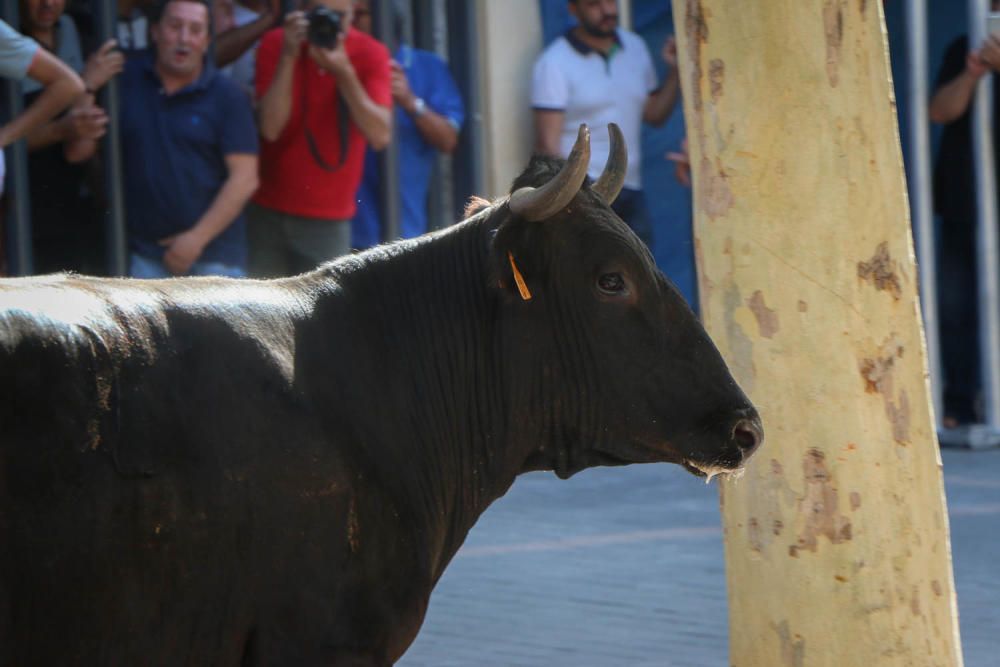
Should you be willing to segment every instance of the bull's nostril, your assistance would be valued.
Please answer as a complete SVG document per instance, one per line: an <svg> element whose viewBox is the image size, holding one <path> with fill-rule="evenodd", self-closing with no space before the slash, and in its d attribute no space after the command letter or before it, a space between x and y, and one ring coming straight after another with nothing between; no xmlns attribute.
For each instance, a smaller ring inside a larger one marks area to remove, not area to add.
<svg viewBox="0 0 1000 667"><path fill-rule="evenodd" d="M733 438L738 447L748 456L759 446L763 438L762 430L759 424L753 420L741 420L734 425L733 434Z"/></svg>

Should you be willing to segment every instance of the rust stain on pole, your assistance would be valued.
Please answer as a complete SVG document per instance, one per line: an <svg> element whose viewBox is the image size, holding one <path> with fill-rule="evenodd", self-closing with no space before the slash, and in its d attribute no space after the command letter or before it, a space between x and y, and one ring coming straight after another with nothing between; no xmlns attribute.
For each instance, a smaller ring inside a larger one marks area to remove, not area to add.
<svg viewBox="0 0 1000 667"><path fill-rule="evenodd" d="M826 43L826 66L829 82L832 87L837 87L839 80L839 72L844 30L844 19L840 0L827 0L823 9L824 30Z"/></svg>
<svg viewBox="0 0 1000 667"><path fill-rule="evenodd" d="M901 284L897 274L897 264L891 257L888 250L888 243L884 241L877 246L874 256L867 261L859 262L857 266L858 277L865 281L871 281L878 290L890 293L894 300L899 300L902 295Z"/></svg>

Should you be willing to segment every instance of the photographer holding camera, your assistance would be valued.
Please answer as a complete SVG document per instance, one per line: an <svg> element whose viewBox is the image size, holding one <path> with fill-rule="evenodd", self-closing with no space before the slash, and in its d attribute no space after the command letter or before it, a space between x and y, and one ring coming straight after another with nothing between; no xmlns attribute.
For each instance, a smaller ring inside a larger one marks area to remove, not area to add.
<svg viewBox="0 0 1000 667"><path fill-rule="evenodd" d="M257 55L256 90L259 101L259 126L263 141L260 165L261 184L251 206L249 231L251 272L258 277L274 277L307 271L350 250L351 220L355 212L355 195L361 180L366 144L381 150L391 139L391 74L389 53L384 46L371 37L351 28L353 0L309 0L306 12L294 11L287 15L283 26L264 35Z"/></svg>

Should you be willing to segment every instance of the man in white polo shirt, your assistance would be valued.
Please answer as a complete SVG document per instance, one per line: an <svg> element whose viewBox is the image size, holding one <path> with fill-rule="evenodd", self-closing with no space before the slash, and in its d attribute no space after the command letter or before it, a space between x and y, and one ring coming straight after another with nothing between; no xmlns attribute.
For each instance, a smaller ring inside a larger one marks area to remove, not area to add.
<svg viewBox="0 0 1000 667"><path fill-rule="evenodd" d="M614 204L613 209L648 245L652 246L652 229L641 188L641 123L645 122L658 126L668 118L678 99L679 85L676 64L676 47L672 37L666 41L661 55L670 68L664 82L659 87L653 61L642 37L619 28L617 0L569 0L569 10L579 23L546 49L535 64L532 95L536 134L536 152L565 158L572 147L580 122L592 127L590 176L595 179L601 174L609 151L609 141L605 128L610 121L621 126L629 151L628 166L624 188Z"/></svg>

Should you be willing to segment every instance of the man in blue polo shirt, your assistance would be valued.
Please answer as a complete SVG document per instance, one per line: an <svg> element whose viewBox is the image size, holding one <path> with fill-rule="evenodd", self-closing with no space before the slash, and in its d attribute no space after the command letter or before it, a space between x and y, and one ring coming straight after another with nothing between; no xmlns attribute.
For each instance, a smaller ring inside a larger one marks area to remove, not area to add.
<svg viewBox="0 0 1000 667"><path fill-rule="evenodd" d="M452 153L458 143L458 134L464 119L464 106L456 85L444 61L434 53L413 48L401 43L402 23L401 12L394 1L392 5L397 45L392 63L392 92L395 105L394 138L399 148L400 234L402 238L415 237L428 231L427 208L428 189L437 152ZM363 178L357 194L357 211L352 223L352 248L362 249L375 245L384 240L379 215L379 189L381 174L377 154L370 147L366 154ZM355 0L355 29L371 34L370 0Z"/></svg>
<svg viewBox="0 0 1000 667"><path fill-rule="evenodd" d="M149 31L154 47L146 57L130 58L123 75L121 124L125 170L125 192L130 252L130 272L133 277L152 278L185 275L245 276L247 252L243 207L257 187L258 138L249 98L235 83L206 66L205 57L210 41L210 14L207 0L168 0Z"/></svg>

